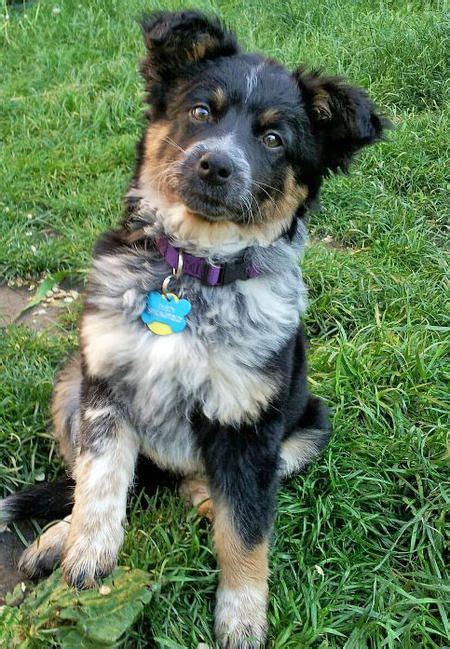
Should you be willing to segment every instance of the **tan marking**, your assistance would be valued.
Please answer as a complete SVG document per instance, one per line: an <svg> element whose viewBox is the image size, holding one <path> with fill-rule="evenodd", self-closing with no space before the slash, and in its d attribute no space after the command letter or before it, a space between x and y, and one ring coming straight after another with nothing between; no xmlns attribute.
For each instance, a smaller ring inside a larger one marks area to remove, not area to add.
<svg viewBox="0 0 450 649"><path fill-rule="evenodd" d="M222 647L243 647L247 638L256 638L257 644L252 644L247 646L263 646L267 628L266 614L268 591L268 542L265 540L252 549L246 548L234 529L227 507L220 503L215 507L214 541L220 568L220 574L215 613L215 632Z"/></svg>
<svg viewBox="0 0 450 649"><path fill-rule="evenodd" d="M327 120L331 118L330 97L329 93L322 88L317 88L315 92L313 97L312 104L313 109L317 116L321 120Z"/></svg>
<svg viewBox="0 0 450 649"><path fill-rule="evenodd" d="M205 55L207 48L206 44L204 43L196 43L190 52L188 52L188 57L190 60L197 61L202 59Z"/></svg>
<svg viewBox="0 0 450 649"><path fill-rule="evenodd" d="M170 134L171 126L168 122L164 121L152 124L148 127L144 137L144 155L139 180L140 185L144 187L156 187L165 195L173 199L170 183L170 164L175 162L180 156L181 152L175 145L171 145L167 140Z"/></svg>
<svg viewBox="0 0 450 649"><path fill-rule="evenodd" d="M30 577L42 574L40 573L51 571L60 559L63 548L69 533L71 516L68 516L61 521L53 525L48 529L39 537L23 552L18 565L19 570Z"/></svg>
<svg viewBox="0 0 450 649"><path fill-rule="evenodd" d="M260 115L259 120L261 127L267 127L272 125L276 122L279 117L279 113L278 109L274 108L269 108Z"/></svg>
<svg viewBox="0 0 450 649"><path fill-rule="evenodd" d="M171 226L167 229L177 238L183 241L195 241L199 248L207 250L217 247L219 249L225 244L242 242L244 248L250 245L268 245L277 239L290 225L293 211L283 219L273 219L269 221L253 224L240 224L229 221L210 222L184 208L175 211L167 216L166 223Z"/></svg>
<svg viewBox="0 0 450 649"><path fill-rule="evenodd" d="M285 223L286 219L291 220L293 214L300 204L304 202L308 195L308 190L306 186L297 184L293 171L290 168L287 173L283 189L280 193L275 191L271 201L268 197L261 209L262 217L267 222L272 221Z"/></svg>
<svg viewBox="0 0 450 649"><path fill-rule="evenodd" d="M226 96L224 91L222 87L217 87L212 94L212 98L216 109L219 111L223 109L225 107L226 103Z"/></svg>
<svg viewBox="0 0 450 649"><path fill-rule="evenodd" d="M150 164L153 165L159 161L159 157L161 145L170 132L170 123L163 121L150 125L145 134L145 139L144 160Z"/></svg>
<svg viewBox="0 0 450 649"><path fill-rule="evenodd" d="M79 356L73 358L57 377L54 388L51 407L53 423L53 433L59 444L60 454L68 465L71 466L74 460L74 451L69 423L74 414L78 410L79 404L81 381L81 366Z"/></svg>
<svg viewBox="0 0 450 649"><path fill-rule="evenodd" d="M141 240L147 237L146 233L145 228L141 228L139 229L134 231L126 234L124 238L125 238L128 243L131 244Z"/></svg>
<svg viewBox="0 0 450 649"><path fill-rule="evenodd" d="M210 222L186 209L174 210L167 215L166 220L169 231L182 240L195 241L202 248L207 249L234 241L242 241L249 245L268 245L278 238L291 224L293 212L307 199L308 191L306 186L297 184L292 170L289 169L282 192L274 192L274 197L268 198L261 207L261 214L257 211L255 215L257 222L253 224L240 224L229 221Z"/></svg>
<svg viewBox="0 0 450 649"><path fill-rule="evenodd" d="M197 42L193 44L192 49L186 51L187 59L193 61L198 61L204 58L206 54L211 52L218 47L219 41L215 37L208 33L204 33L199 35Z"/></svg>
<svg viewBox="0 0 450 649"><path fill-rule="evenodd" d="M186 502L194 507L196 507L200 516L206 518L211 522L214 518L213 503L210 494L209 486L207 480L199 478L185 478L182 482L180 488L180 492Z"/></svg>
<svg viewBox="0 0 450 649"><path fill-rule="evenodd" d="M251 224L243 224L226 221L211 222L199 215L191 212L188 208L177 201L173 202L171 207L170 202L164 204L166 231L181 241L194 241L199 249L210 250L223 250L223 246L232 245L236 246L240 249L253 245L270 245L286 231L292 222L292 216L297 207L307 197L307 191L304 187L295 192L299 199L297 203L293 197L283 198L273 201L267 199L266 203L261 209L261 216L259 222ZM160 198L150 183L141 187L145 196ZM255 218L259 217L258 211Z"/></svg>
<svg viewBox="0 0 450 649"><path fill-rule="evenodd" d="M221 572L220 583L228 588L243 588L249 584L263 591L267 591L268 567L267 559L268 553L268 542L264 541L251 550L247 549L233 528L230 514L225 506L221 505L216 508L216 513L214 529L214 541Z"/></svg>
<svg viewBox="0 0 450 649"><path fill-rule="evenodd" d="M83 588L95 586L98 576L108 574L115 566L117 555L123 540L123 529L126 513L127 492L133 476L138 449L138 441L135 433L123 424L119 425L114 437L105 441L102 449L96 453L85 451L76 459L74 477L76 482L75 499L69 534L63 552L63 569L65 578L69 583Z"/></svg>

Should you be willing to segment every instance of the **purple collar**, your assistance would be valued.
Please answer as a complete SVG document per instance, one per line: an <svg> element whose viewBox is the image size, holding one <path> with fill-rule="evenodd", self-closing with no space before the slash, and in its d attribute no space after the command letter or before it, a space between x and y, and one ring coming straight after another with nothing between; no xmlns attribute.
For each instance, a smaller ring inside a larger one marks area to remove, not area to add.
<svg viewBox="0 0 450 649"><path fill-rule="evenodd" d="M182 273L201 280L202 283L208 286L223 286L231 283L237 280L247 280L261 275L261 270L250 263L250 265L242 258L235 261L216 265L208 263L206 259L194 256L184 252L172 245L166 237L158 236L155 240L157 248L169 266L176 270L180 264L180 253L182 253Z"/></svg>

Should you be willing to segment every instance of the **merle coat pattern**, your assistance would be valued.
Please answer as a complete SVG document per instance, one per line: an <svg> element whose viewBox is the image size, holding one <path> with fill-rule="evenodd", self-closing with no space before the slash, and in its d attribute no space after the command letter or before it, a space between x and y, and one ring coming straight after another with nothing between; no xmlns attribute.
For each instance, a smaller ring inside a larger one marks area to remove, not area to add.
<svg viewBox="0 0 450 649"><path fill-rule="evenodd" d="M195 12L157 13L142 20L147 54L141 68L148 92L149 122L139 146L135 173L126 197L125 217L119 228L100 237L95 249L80 331L81 352L61 373L55 385L53 404L54 433L75 484L74 501L67 512L67 493L62 494L68 517L50 529L23 554L20 567L30 575L49 569L61 558L66 582L78 588L92 587L114 567L122 541L127 495L139 453L149 457L156 466L184 477L183 489L214 523L214 536L220 571L215 616L215 632L222 647L262 646L266 637L268 547L280 477L299 471L321 452L330 432L326 407L307 389L305 343L299 320L306 308L306 293L298 263L306 238L305 213L315 204L322 181L332 171L345 170L356 150L381 138L387 124L361 89L301 68L292 74L278 63L255 54L241 54L234 35L217 20ZM260 276L213 288L186 274L174 282L173 290L193 304L184 332L160 337L147 330L140 318L148 291L160 289L170 270L155 245L157 235L164 235L179 249L220 264L237 260L260 267ZM0 515L5 522L33 512L29 492L5 499L0 505ZM43 488L35 500L38 513L43 511Z"/></svg>

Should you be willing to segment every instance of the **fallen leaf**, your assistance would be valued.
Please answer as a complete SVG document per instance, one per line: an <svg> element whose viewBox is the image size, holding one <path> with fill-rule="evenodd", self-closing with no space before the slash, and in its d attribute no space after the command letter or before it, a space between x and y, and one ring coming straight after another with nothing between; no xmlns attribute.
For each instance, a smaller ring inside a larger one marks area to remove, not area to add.
<svg viewBox="0 0 450 649"><path fill-rule="evenodd" d="M323 577L325 573L324 572L321 566L317 565L314 566L314 567L316 571L319 575Z"/></svg>
<svg viewBox="0 0 450 649"><path fill-rule="evenodd" d="M42 302L48 296L53 296L52 288L57 284L67 277L74 273L70 271L60 271L46 277L39 285L34 295L31 299L15 318L16 320L27 311Z"/></svg>
<svg viewBox="0 0 450 649"><path fill-rule="evenodd" d="M0 645L10 649L40 646L57 646L65 649L105 647L115 647L123 634L134 622L152 596L149 573L141 570L123 567L117 569L105 580L100 588L95 590L77 591L67 586L62 580L61 570L57 570L28 594L18 608L7 605L0 608Z"/></svg>

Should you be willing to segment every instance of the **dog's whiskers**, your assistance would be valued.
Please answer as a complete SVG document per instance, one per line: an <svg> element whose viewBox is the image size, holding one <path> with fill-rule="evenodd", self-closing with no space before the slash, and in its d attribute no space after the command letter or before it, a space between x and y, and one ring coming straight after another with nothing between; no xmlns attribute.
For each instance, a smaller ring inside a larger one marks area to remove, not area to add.
<svg viewBox="0 0 450 649"><path fill-rule="evenodd" d="M255 182L257 181L252 181L252 183L256 185L261 189L263 189L263 186L273 190L283 195L284 196L286 196L286 193L279 189L267 183L265 183L261 181Z"/></svg>
<svg viewBox="0 0 450 649"><path fill-rule="evenodd" d="M254 185L265 193L271 202L275 205L276 205L275 200L270 195L268 191L258 183L254 181L252 181L253 186Z"/></svg>
<svg viewBox="0 0 450 649"><path fill-rule="evenodd" d="M178 166L176 161L162 165L158 165L163 169L160 172L152 177L153 181L157 184L157 190L159 193L164 185L168 187L179 177L180 173Z"/></svg>
<svg viewBox="0 0 450 649"><path fill-rule="evenodd" d="M248 194L241 194L239 197L239 202L241 211L243 218L243 220L249 223L254 223L254 216L252 210L251 203Z"/></svg>
<svg viewBox="0 0 450 649"><path fill-rule="evenodd" d="M259 222L262 223L264 219L263 218L263 217L259 203L253 193L253 192L250 191L249 193L250 199L254 201L258 209L259 218ZM255 223L255 220L253 220L253 223Z"/></svg>
<svg viewBox="0 0 450 649"><path fill-rule="evenodd" d="M176 142L171 138L169 136L165 136L163 139L170 145L171 145L178 149L184 153L187 151Z"/></svg>
<svg viewBox="0 0 450 649"><path fill-rule="evenodd" d="M267 194L267 195L269 199L273 205L274 208L278 213L281 218L283 215L278 204L276 202L264 188L258 183L254 181L252 181L252 183ZM286 195L285 193L280 191L280 190L276 190L276 188L272 187L272 189L273 189L280 192L283 196L287 196ZM271 187L271 186L266 184L266 186ZM256 198L255 201L256 203Z"/></svg>

